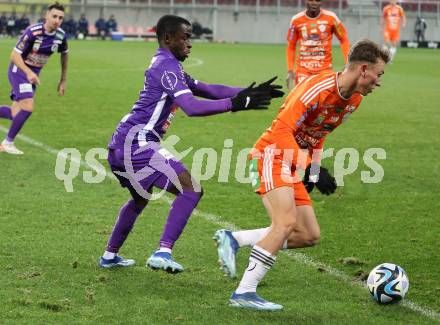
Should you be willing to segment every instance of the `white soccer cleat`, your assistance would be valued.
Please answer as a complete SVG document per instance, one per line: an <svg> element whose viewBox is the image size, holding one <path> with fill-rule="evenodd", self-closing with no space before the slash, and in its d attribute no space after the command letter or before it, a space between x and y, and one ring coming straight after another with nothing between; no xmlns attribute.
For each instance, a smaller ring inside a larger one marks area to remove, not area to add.
<svg viewBox="0 0 440 325"><path fill-rule="evenodd" d="M231 278L236 278L236 255L239 248L238 242L236 240L233 236L231 231L223 229L220 229L214 234L213 238L216 243L218 252L219 262L224 273Z"/></svg>
<svg viewBox="0 0 440 325"><path fill-rule="evenodd" d="M3 152L16 155L22 155L23 153L24 152L16 148L16 146L12 143L7 142L4 140L0 145L0 152Z"/></svg>
<svg viewBox="0 0 440 325"><path fill-rule="evenodd" d="M238 294L234 292L231 296L229 302L229 306L237 308L242 308L258 310L271 311L278 311L283 309L283 306L279 304L273 303L262 298L255 293L257 292L246 292L242 294Z"/></svg>

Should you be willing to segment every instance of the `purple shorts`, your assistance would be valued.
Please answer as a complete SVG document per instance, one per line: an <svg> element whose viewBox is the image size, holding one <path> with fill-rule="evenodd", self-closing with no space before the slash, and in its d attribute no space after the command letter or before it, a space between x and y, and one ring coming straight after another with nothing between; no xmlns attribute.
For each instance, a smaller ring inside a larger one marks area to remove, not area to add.
<svg viewBox="0 0 440 325"><path fill-rule="evenodd" d="M167 189L173 186L179 188L178 176L183 172L187 171L186 167L166 150L158 146L154 148L149 148L139 153L133 152L127 152L128 159L124 159L124 148L113 149L109 149L108 161L112 171L118 179L122 187L127 187L131 193L133 189L140 195L145 197L146 192L150 194L153 186L163 189Z"/></svg>
<svg viewBox="0 0 440 325"><path fill-rule="evenodd" d="M36 86L30 83L27 78L25 73L21 70L15 65L11 64L8 70L8 78L12 88L10 95L11 100L18 101L29 98L33 98L36 90Z"/></svg>

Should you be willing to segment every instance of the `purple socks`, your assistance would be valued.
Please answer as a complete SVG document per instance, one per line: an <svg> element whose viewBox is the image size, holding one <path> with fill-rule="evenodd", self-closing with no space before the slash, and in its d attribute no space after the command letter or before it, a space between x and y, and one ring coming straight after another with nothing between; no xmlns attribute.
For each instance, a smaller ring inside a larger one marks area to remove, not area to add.
<svg viewBox="0 0 440 325"><path fill-rule="evenodd" d="M117 253L125 241L133 226L137 218L144 208L145 206L141 205L137 205L134 200L130 199L121 209L117 221L113 229L112 233L108 242L106 250L113 253Z"/></svg>
<svg viewBox="0 0 440 325"><path fill-rule="evenodd" d="M197 205L201 197L201 193L197 193L192 191L183 191L183 193L179 193L176 198L172 204L166 224L160 240L160 247L164 247L172 249L174 244L180 236L187 223L188 220L192 212Z"/></svg>
<svg viewBox="0 0 440 325"><path fill-rule="evenodd" d="M12 118L11 107L7 106L0 106L0 118L2 118L12 120Z"/></svg>
<svg viewBox="0 0 440 325"><path fill-rule="evenodd" d="M30 116L32 112L24 110L20 110L12 120L12 122L9 131L7 135L6 140L10 142L13 142L16 136L23 126L26 121Z"/></svg>

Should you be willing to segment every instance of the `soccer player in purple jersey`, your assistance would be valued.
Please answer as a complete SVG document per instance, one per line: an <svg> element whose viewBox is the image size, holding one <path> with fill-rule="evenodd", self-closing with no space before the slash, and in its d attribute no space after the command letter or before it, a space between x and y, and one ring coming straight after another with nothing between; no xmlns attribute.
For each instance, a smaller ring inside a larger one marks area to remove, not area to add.
<svg viewBox="0 0 440 325"><path fill-rule="evenodd" d="M12 88L11 92L12 106L0 106L0 118L12 120L11 126L5 139L0 145L0 152L4 152L12 154L23 154L23 152L17 149L14 144L14 139L34 110L34 98L36 86L40 84L39 76L40 72L52 54L56 52L61 53L61 76L57 90L59 95L64 95L66 84L67 67L68 57L68 49L65 32L60 27L64 17L64 6L58 3L54 3L48 7L45 21L29 26L22 35L13 50L10 57L11 61L8 71L8 77Z"/></svg>
<svg viewBox="0 0 440 325"><path fill-rule="evenodd" d="M183 267L172 259L172 249L182 232L192 212L198 204L203 192L201 186L192 177L185 166L160 145L160 140L168 128L178 106L189 116L205 116L233 111L268 108L271 98L282 96L281 86L271 84L275 78L255 87L254 83L246 89L219 85L210 85L191 78L183 69L181 63L189 56L191 48L191 25L186 19L171 15L164 15L157 23L157 35L159 47L145 73L145 81L138 100L134 105L131 112L122 119L113 135L109 145L109 153L108 160L112 170L122 185L130 191L131 197L122 207L104 253L99 260L99 265L104 268L133 265L134 261L119 256L118 252L131 230L137 218L146 206L153 187L159 188L175 195L157 250L147 259L147 266L153 269L161 269L171 273L183 272ZM203 97L210 100L197 99L193 96Z"/></svg>

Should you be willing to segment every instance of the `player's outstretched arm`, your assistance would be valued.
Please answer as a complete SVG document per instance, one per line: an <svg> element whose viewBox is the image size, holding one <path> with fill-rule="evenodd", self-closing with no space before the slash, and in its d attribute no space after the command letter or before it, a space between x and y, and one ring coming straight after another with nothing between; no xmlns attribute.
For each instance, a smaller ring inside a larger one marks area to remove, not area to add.
<svg viewBox="0 0 440 325"><path fill-rule="evenodd" d="M202 100L195 98L191 92L184 93L175 98L175 103L189 116L207 116L232 111L234 112L242 110L261 109L267 109L270 103L271 98L270 91L256 88L254 83L249 86L249 87L238 92L234 97L230 98L215 100Z"/></svg>
<svg viewBox="0 0 440 325"><path fill-rule="evenodd" d="M244 88L226 86L228 85L214 84L209 84L199 81L194 81L194 86L190 88L196 96L208 99L221 99L230 98L234 96Z"/></svg>
<svg viewBox="0 0 440 325"><path fill-rule="evenodd" d="M67 81L67 75L68 57L68 53L61 53L61 59L60 57L61 63L61 75L59 83L57 89L59 95L62 96L64 95Z"/></svg>

